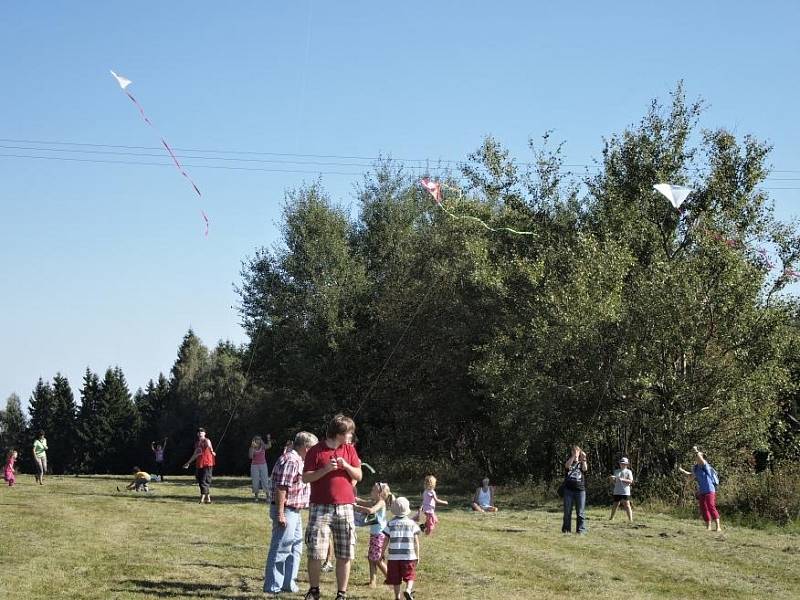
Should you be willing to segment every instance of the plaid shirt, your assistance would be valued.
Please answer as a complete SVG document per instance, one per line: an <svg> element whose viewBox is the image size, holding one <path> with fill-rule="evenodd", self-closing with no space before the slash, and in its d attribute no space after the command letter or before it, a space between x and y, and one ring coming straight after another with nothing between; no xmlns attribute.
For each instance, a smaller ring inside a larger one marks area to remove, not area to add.
<svg viewBox="0 0 800 600"><path fill-rule="evenodd" d="M303 458L293 449L282 454L274 466L271 475L271 501L276 502L276 491L280 485L288 488L285 507L297 509L305 508L309 505L310 485L302 482Z"/></svg>

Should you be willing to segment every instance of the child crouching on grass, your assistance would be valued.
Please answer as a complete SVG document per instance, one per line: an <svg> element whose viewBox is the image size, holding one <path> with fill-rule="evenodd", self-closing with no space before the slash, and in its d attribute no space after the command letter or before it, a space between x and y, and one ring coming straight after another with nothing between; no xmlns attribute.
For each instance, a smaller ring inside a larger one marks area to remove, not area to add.
<svg viewBox="0 0 800 600"><path fill-rule="evenodd" d="M383 532L387 525L386 513L387 505L391 506L394 498L387 483L376 482L372 488L370 495L370 500L366 501L356 497L355 510L368 516L373 515L374 520L370 526L370 534L367 558L368 558L370 574L369 587L374 588L376 584L377 571L380 570L386 577L387 571L383 556L383 552L386 539Z"/></svg>
<svg viewBox="0 0 800 600"><path fill-rule="evenodd" d="M136 491L142 491L147 492L149 491L148 484L152 477L147 473L143 471L137 466L133 468L134 480L125 488L128 490L134 489Z"/></svg>
<svg viewBox="0 0 800 600"><path fill-rule="evenodd" d="M421 532L420 527L409 517L410 509L408 498L399 497L391 505L391 512L396 516L386 526L382 534L387 538L383 546L382 557L388 557L386 583L393 586L395 600L413 600L414 596L413 589L416 577L416 568L419 560L420 550L419 536ZM401 594L402 582L406 582L406 589Z"/></svg>

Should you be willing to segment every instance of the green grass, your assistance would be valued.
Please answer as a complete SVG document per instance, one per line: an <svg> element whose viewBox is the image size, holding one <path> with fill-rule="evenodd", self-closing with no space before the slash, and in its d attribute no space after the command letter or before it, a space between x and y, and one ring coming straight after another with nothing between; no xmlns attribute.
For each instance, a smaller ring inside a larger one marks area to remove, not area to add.
<svg viewBox="0 0 800 600"><path fill-rule="evenodd" d="M731 526L721 533L707 533L702 522L638 509L633 527L620 514L610 523L605 507L588 510L589 535L581 536L560 534L561 513L557 501L536 505L523 491L499 495L500 505L506 498L506 508L496 515L476 515L466 510L467 497L447 494L452 506L440 511L441 525L435 536L423 539L417 586L419 599L606 598L800 598L800 535L786 530L764 530ZM200 506L191 477L174 478L166 484L154 484L150 495L115 491L128 480L114 477L50 477L39 487L30 476L21 475L17 487L0 489L0 599L27 599L262 598L262 578L270 527L265 504L252 502L248 479L216 477L212 505ZM366 530L359 530L358 557L354 564L350 590L350 598L392 598L389 587L374 590L367 589ZM324 574L322 598L333 598L336 589L331 574ZM415 501L420 490L400 489ZM302 568L300 586L308 583Z"/></svg>

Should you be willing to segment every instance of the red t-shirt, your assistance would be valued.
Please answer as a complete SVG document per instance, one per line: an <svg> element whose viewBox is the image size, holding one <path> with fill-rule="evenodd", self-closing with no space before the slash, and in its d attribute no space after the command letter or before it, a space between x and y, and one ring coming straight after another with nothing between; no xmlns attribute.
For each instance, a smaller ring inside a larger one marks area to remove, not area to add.
<svg viewBox="0 0 800 600"><path fill-rule="evenodd" d="M328 473L320 479L311 483L310 504L351 504L355 502L355 496L351 478L344 469L337 469ZM329 464L332 458L342 458L353 467L358 467L362 464L353 444L343 444L335 449L329 448L324 439L308 450L305 458L303 472L319 470Z"/></svg>

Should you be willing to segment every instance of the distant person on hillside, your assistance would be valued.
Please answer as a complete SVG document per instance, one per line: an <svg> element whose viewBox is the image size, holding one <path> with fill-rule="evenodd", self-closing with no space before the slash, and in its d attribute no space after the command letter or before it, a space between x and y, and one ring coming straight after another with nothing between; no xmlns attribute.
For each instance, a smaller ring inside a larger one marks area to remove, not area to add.
<svg viewBox="0 0 800 600"><path fill-rule="evenodd" d="M259 435L253 437L248 451L248 455L251 461L251 478L252 490L257 503L260 489L264 491L265 499L269 500L269 474L266 456L266 452L272 445L270 434L267 434L265 442Z"/></svg>
<svg viewBox="0 0 800 600"><path fill-rule="evenodd" d="M197 438L192 455L183 466L184 469L188 469L191 462L196 459L196 479L198 483L200 491L200 503L211 503L210 488L211 490L212 477L216 454L213 449L211 441L206 437L206 433L203 428L199 428L197 432Z"/></svg>
<svg viewBox="0 0 800 600"><path fill-rule="evenodd" d="M319 600L322 561L326 558L329 545L333 544L336 561L337 600L346 600L351 564L355 554L356 539L353 506L355 498L353 481L359 482L362 478L361 462L354 446L347 442L356 429L353 420L339 413L327 425L325 439L309 449L304 462L303 481L311 484L309 524L306 529L305 539L308 552L308 577L310 586L304 600Z"/></svg>
<svg viewBox="0 0 800 600"><path fill-rule="evenodd" d="M576 533L581 534L587 533L585 511L586 490L585 492L585 475L588 470L587 456L579 446L574 446L564 464L565 478L563 487L564 491L564 508L562 528L562 533L571 533L572 510L574 505L576 513Z"/></svg>
<svg viewBox="0 0 800 600"><path fill-rule="evenodd" d="M298 592L297 582L303 546L302 510L308 507L310 490L310 485L303 482L302 476L304 459L310 447L318 443L318 437L308 432L303 431L296 434L292 448L280 456L272 470L270 491L271 501L269 512L272 523L271 539L266 563L263 589L265 593Z"/></svg>
<svg viewBox="0 0 800 600"><path fill-rule="evenodd" d="M16 475L15 465L18 455L17 451L12 449L7 454L4 470L4 479L7 483L9 487L14 486L16 482L15 473Z"/></svg>
<svg viewBox="0 0 800 600"><path fill-rule="evenodd" d="M47 442L44 431L40 430L33 444L33 454L37 468L36 481L42 486L44 476L47 471Z"/></svg>
<svg viewBox="0 0 800 600"><path fill-rule="evenodd" d="M126 486L126 490L131 490L149 492L149 487L148 485L151 480L151 476L146 472L142 471L137 465L133 469L134 480L130 484Z"/></svg>
<svg viewBox="0 0 800 600"><path fill-rule="evenodd" d="M706 524L706 529L711 531L711 521L715 521L716 527L715 531L721 531L720 516L716 504L716 489L719 484L719 480L717 472L707 461L703 453L698 450L696 445L692 449L695 456L695 463L690 473L678 466L679 471L690 479L694 478L697 482L698 490L696 494L701 515Z"/></svg>
<svg viewBox="0 0 800 600"><path fill-rule="evenodd" d="M154 469L159 481L164 481L164 474L165 451L168 437L165 437L162 443L151 442L151 449L154 455L155 469Z"/></svg>
<svg viewBox="0 0 800 600"><path fill-rule="evenodd" d="M616 511L619 506L622 506L628 518L629 522L633 522L633 516L631 504L631 487L634 481L632 472L629 467L629 461L627 457L622 457L619 462L619 467L609 478L614 484L613 496L614 502L609 520L613 520Z"/></svg>
<svg viewBox="0 0 800 600"><path fill-rule="evenodd" d="M435 511L437 504L448 505L448 502L438 497L435 490L437 483L436 477L432 475L427 475L424 481L424 489L422 495L422 504L416 515L414 520L419 520L424 513L425 517L425 522L421 528L424 530L426 535L432 535L439 521Z"/></svg>
<svg viewBox="0 0 800 600"><path fill-rule="evenodd" d="M495 505L495 487L490 485L490 479L487 477L482 480L481 486L476 489L472 503L472 507L473 511L484 513L489 512L496 512L499 510Z"/></svg>

